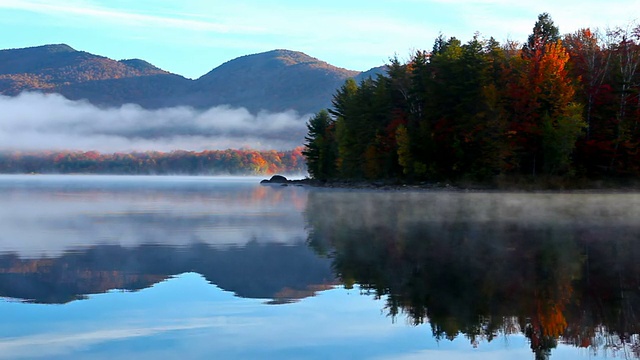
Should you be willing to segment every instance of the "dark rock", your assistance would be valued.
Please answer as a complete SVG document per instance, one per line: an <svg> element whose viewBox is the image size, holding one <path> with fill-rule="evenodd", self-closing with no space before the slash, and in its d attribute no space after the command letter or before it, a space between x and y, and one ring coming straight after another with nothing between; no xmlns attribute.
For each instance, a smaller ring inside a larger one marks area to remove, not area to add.
<svg viewBox="0 0 640 360"><path fill-rule="evenodd" d="M280 184L284 185L288 184L289 180L285 177L280 175L273 175L269 180L265 179L260 182L262 184Z"/></svg>
<svg viewBox="0 0 640 360"><path fill-rule="evenodd" d="M289 180L285 177L280 175L273 175L269 181L272 183L287 183L288 181Z"/></svg>

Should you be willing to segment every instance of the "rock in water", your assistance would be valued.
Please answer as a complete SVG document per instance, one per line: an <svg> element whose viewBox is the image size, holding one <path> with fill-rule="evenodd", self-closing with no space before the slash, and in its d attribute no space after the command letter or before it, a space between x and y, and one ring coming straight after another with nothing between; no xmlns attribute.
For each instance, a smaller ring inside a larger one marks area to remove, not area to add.
<svg viewBox="0 0 640 360"><path fill-rule="evenodd" d="M286 184L290 181L285 177L280 175L274 175L268 180L263 180L259 183L264 184Z"/></svg>

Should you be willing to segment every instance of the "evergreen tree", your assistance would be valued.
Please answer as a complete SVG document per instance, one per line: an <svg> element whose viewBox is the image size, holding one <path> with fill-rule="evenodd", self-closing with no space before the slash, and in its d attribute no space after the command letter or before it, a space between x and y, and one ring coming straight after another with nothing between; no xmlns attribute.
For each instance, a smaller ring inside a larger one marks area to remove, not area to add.
<svg viewBox="0 0 640 360"><path fill-rule="evenodd" d="M532 33L529 35L528 40L524 47L525 53L529 56L537 51L542 51L547 44L555 43L560 40L559 29L555 24L548 13L543 13L538 16L538 19L534 26Z"/></svg>
<svg viewBox="0 0 640 360"><path fill-rule="evenodd" d="M335 176L336 170L336 148L334 132L335 131L334 122L327 110L321 110L307 122L308 134L305 138L305 148L302 152L306 159L308 170L311 176L316 179L326 180Z"/></svg>

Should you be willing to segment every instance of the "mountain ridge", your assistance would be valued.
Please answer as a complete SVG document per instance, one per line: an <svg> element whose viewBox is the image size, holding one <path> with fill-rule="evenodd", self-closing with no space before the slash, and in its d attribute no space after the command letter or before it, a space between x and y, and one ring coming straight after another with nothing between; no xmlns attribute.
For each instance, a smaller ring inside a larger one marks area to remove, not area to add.
<svg viewBox="0 0 640 360"><path fill-rule="evenodd" d="M195 80L163 70L142 59L128 59L118 60L77 50L66 44L51 44L32 47L0 50L0 95L15 96L24 91L41 91L47 93L59 93L72 101L84 99L98 106L118 106L128 103L134 103L146 108L157 108L173 106L190 106L202 109L220 105L246 108L252 112L265 111L275 112L294 110L300 113L311 113L330 106L333 93L349 78L372 76L384 72L384 67L375 68L364 72L360 72L337 67L299 51L280 49L242 56L225 62Z"/></svg>

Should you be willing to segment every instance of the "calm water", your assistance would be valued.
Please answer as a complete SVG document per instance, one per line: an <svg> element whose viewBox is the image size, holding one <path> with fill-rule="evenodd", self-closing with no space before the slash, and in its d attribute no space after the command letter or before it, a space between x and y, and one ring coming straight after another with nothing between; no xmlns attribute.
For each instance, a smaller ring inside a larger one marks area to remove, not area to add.
<svg viewBox="0 0 640 360"><path fill-rule="evenodd" d="M535 194L348 191L262 186L253 178L61 176L0 176L0 358L180 359L203 358L542 359L640 358L640 194Z"/></svg>

